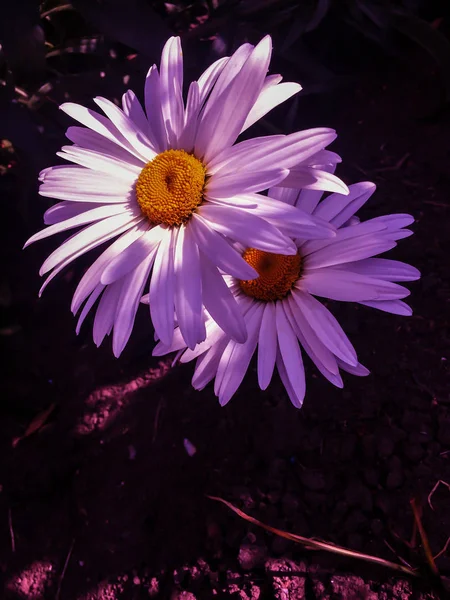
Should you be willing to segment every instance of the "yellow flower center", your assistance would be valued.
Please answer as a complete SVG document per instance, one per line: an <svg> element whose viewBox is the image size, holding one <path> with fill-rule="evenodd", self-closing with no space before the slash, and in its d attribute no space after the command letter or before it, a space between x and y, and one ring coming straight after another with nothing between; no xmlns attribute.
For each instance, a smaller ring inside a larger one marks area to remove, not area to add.
<svg viewBox="0 0 450 600"><path fill-rule="evenodd" d="M179 226L187 221L195 210L202 202L206 173L205 167L198 159L183 150L166 150L144 166L136 183L136 194L138 203L143 214L154 224L164 224L170 226Z"/></svg>
<svg viewBox="0 0 450 600"><path fill-rule="evenodd" d="M301 266L301 257L298 255L288 256L267 252L253 248L248 248L242 255L245 261L255 269L258 273L259 277L253 280L240 280L239 283L242 290L245 294L261 301L271 301L280 300L287 296L300 276Z"/></svg>

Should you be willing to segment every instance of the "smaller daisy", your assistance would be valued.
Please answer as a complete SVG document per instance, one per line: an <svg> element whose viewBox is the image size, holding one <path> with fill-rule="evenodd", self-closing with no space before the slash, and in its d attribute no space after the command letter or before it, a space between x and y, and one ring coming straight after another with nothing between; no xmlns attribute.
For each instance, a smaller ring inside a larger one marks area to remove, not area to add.
<svg viewBox="0 0 450 600"><path fill-rule="evenodd" d="M392 214L361 222L354 215L376 190L374 183L364 182L350 186L350 195L332 194L321 201L322 192L281 188L271 188L269 195L321 218L338 228L336 238L323 240L296 239L297 254L289 256L262 251L254 248L241 248L242 258L258 272L259 277L252 280L240 280L227 276L225 280L240 306L247 326L248 338L243 345L231 340L206 313L206 340L193 350L187 349L180 332L176 331L172 344L168 346L160 342L154 350L155 356L178 350L181 362L197 359L193 383L194 388L202 389L215 377L214 390L222 406L229 401L238 388L258 347L257 370L260 389L266 389L271 380L275 365L294 407L302 407L306 387L301 346L324 376L337 387L343 387L340 369L358 376L368 375L369 371L359 363L355 349L333 315L315 296L335 300L355 302L384 311L407 316L413 311L401 300L411 293L396 282L417 280L421 274L413 267L398 261L373 257L396 247L396 241L412 234L406 227L415 220L408 214Z"/></svg>

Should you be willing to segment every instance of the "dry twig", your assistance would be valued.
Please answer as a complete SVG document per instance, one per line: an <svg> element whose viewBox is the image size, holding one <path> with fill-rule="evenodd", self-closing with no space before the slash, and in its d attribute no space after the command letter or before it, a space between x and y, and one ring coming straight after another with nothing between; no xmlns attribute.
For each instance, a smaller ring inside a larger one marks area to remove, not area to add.
<svg viewBox="0 0 450 600"><path fill-rule="evenodd" d="M431 502L431 499L437 489L439 485L440 484L445 485L450 491L450 484L442 480L438 480L437 482L431 491L428 496L428 503L431 509L434 511L434 508Z"/></svg>
<svg viewBox="0 0 450 600"><path fill-rule="evenodd" d="M11 549L14 554L15 552L15 536L13 528L12 519L12 515L11 508L9 508L8 511L8 522L10 534L11 544Z"/></svg>
<svg viewBox="0 0 450 600"><path fill-rule="evenodd" d="M417 501L414 497L410 502L419 533L426 558L431 570L435 575L439 575L439 572L434 561L427 535L423 526L421 519L421 509L417 502Z"/></svg>
<svg viewBox="0 0 450 600"><path fill-rule="evenodd" d="M50 415L56 407L56 403L52 403L49 407L37 415L31 422L28 426L25 432L22 436L17 437L12 440L12 446L15 447L20 441L36 432L44 426Z"/></svg>
<svg viewBox="0 0 450 600"><path fill-rule="evenodd" d="M74 546L75 542L75 538L73 538L72 542L67 555L61 574L58 581L58 586L55 597L55 600L59 600L61 589L62 582L64 578L68 565Z"/></svg>
<svg viewBox="0 0 450 600"><path fill-rule="evenodd" d="M438 559L441 556L446 552L448 547L450 543L450 537L449 537L446 542L444 546L439 553L434 556L434 560Z"/></svg>
<svg viewBox="0 0 450 600"><path fill-rule="evenodd" d="M383 540L385 544L391 551L396 557L401 562L405 565L410 568L412 568L410 564L397 553L394 549L387 541L388 540Z"/></svg>
<svg viewBox="0 0 450 600"><path fill-rule="evenodd" d="M42 19L49 17L50 15L55 13L60 12L67 10L74 10L74 7L70 4L66 4L62 5L59 5L41 13L41 15L40 15Z"/></svg>
<svg viewBox="0 0 450 600"><path fill-rule="evenodd" d="M152 443L155 443L157 435L160 417L160 414L163 406L164 400L165 399L161 398L160 399L158 403L155 415L154 425L153 430Z"/></svg>
<svg viewBox="0 0 450 600"><path fill-rule="evenodd" d="M305 548L309 549L325 551L369 562L398 571L400 571L411 576L418 576L415 571L402 565L377 557L355 551L328 543L311 539L269 526L254 518L248 515L227 501L219 497L206 496L211 499L223 503L240 517L268 531L291 541L302 544Z"/></svg>

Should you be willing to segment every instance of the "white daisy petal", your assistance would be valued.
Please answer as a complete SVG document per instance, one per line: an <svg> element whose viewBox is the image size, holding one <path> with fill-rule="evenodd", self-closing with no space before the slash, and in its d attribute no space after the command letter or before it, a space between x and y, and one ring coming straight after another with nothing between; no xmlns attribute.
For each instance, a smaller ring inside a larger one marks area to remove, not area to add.
<svg viewBox="0 0 450 600"><path fill-rule="evenodd" d="M294 300L294 295L298 292L294 289L288 298L287 303L289 310L285 310L288 317L292 316L291 324L297 336L319 370L323 369L332 374L338 375L338 368L334 354L323 343L314 331L299 304Z"/></svg>
<svg viewBox="0 0 450 600"><path fill-rule="evenodd" d="M136 166L95 151L89 150L75 146L63 146L62 151L55 153L60 157L85 167L110 175L111 177L125 181L131 185L135 182L142 169ZM48 182L45 180L44 185Z"/></svg>
<svg viewBox="0 0 450 600"><path fill-rule="evenodd" d="M205 115L199 126L195 149L197 155L203 157L206 164L213 157L226 147L233 144L240 132L249 113L260 93L269 64L271 53L271 38L267 35L253 50L236 76L214 103L214 109ZM227 70L223 70L222 77ZM218 84L222 83L219 77Z"/></svg>
<svg viewBox="0 0 450 600"><path fill-rule="evenodd" d="M284 179L290 172L286 169L275 169L271 170L258 172L256 171L249 171L221 176L217 176L211 179L207 184L205 191L206 197L217 198L224 198L236 195L240 193L248 193L261 191L277 184Z"/></svg>
<svg viewBox="0 0 450 600"><path fill-rule="evenodd" d="M314 294L336 300L349 301L389 300L403 298L409 295L409 290L397 284L387 280L380 279L352 271L348 271L344 268L341 269L326 268L316 271L306 272L298 286L305 289Z"/></svg>
<svg viewBox="0 0 450 600"><path fill-rule="evenodd" d="M65 183L45 184L40 185L39 195L50 198L66 200L71 203L75 203L81 207L88 205L84 210L90 210L96 205L102 206L107 205L112 206L116 204L120 204L127 203L127 209L132 208L135 204L134 193L130 187L125 193L120 193L117 189L109 193L103 190L103 194L94 191L90 192L81 187L77 189L72 188L75 184ZM79 211L80 209L73 206L73 211Z"/></svg>
<svg viewBox="0 0 450 600"><path fill-rule="evenodd" d="M298 194L296 205L299 208L308 213L313 214L321 199L323 195L323 191L310 190L306 189L307 190L300 190ZM322 169L330 173L330 174L334 174L336 164L332 164L321 167Z"/></svg>
<svg viewBox="0 0 450 600"><path fill-rule="evenodd" d="M287 370L280 352L278 349L276 363L278 372L280 376L282 382L284 386L293 405L297 408L301 408L303 403L304 397L303 389L297 390L292 386Z"/></svg>
<svg viewBox="0 0 450 600"><path fill-rule="evenodd" d="M304 315L314 332L326 347L338 357L350 364L356 365L358 361L355 350L337 321L327 308L309 294L297 289L293 296L294 300Z"/></svg>
<svg viewBox="0 0 450 600"><path fill-rule="evenodd" d="M300 347L296 336L291 327L286 315L284 308L284 303L278 301L275 306L276 310L276 325L279 351L288 379L298 401L302 402L306 391L305 376Z"/></svg>
<svg viewBox="0 0 450 600"><path fill-rule="evenodd" d="M365 301L359 303L366 306L386 312L402 316L412 316L412 309L405 303L400 300L387 300L385 301Z"/></svg>
<svg viewBox="0 0 450 600"><path fill-rule="evenodd" d="M119 131L145 160L149 161L156 157L157 154L146 134L137 126L131 118L127 117L123 111L110 101L101 97L95 97L94 101L103 111Z"/></svg>
<svg viewBox="0 0 450 600"><path fill-rule="evenodd" d="M157 152L162 152L168 149L168 141L161 106L161 90L160 77L156 65L153 65L147 74L144 93L145 97L145 106L147 118L149 126L149 138L153 144Z"/></svg>
<svg viewBox="0 0 450 600"><path fill-rule="evenodd" d="M77 323L76 330L76 334L78 335L80 331L82 325L86 317L95 303L98 298L105 288L101 283L94 288L81 312Z"/></svg>
<svg viewBox="0 0 450 600"><path fill-rule="evenodd" d="M220 360L228 342L228 338L224 336L221 340L216 343L212 348L197 359L194 375L192 381L192 386L197 390L201 390L215 377Z"/></svg>
<svg viewBox="0 0 450 600"><path fill-rule="evenodd" d="M72 257L70 257L65 259L65 260L58 264L58 266L53 269L50 274L45 280L39 290L38 295L39 299L41 297L44 291L50 282L62 271L74 260Z"/></svg>
<svg viewBox="0 0 450 600"><path fill-rule="evenodd" d="M122 203L129 194L136 179L136 173L126 173L122 179L123 172L119 171L118 176L112 175L109 173L96 171L91 169L79 166L68 166L64 165L59 169L48 173L40 186L39 193L44 196L57 197L58 192L70 199L73 197L77 200L85 201L108 202L117 197L121 197Z"/></svg>
<svg viewBox="0 0 450 600"><path fill-rule="evenodd" d="M213 229L240 242L248 247L253 247L272 252L277 252L281 254L296 254L297 249L292 241L287 238L275 227L266 221L243 210L228 208L216 205L202 205L197 211L209 224Z"/></svg>
<svg viewBox="0 0 450 600"><path fill-rule="evenodd" d="M246 318L246 322L248 333L247 341L242 344L238 344L231 339L225 349L219 364L218 370L215 383L215 391L219 398L219 403L223 406L227 404L236 391L243 379L248 368L251 359L256 348L263 311L263 307L255 304L250 310Z"/></svg>
<svg viewBox="0 0 450 600"><path fill-rule="evenodd" d="M141 222L124 233L107 248L94 262L84 274L77 287L72 300L71 309L74 314L78 311L81 305L90 293L94 290L96 286L100 285L100 278L107 265L126 248L129 246L147 230L148 226L146 222Z"/></svg>
<svg viewBox="0 0 450 600"><path fill-rule="evenodd" d="M243 260L241 255L235 250L221 234L214 231L205 220L198 214L193 214L191 221L189 225L196 243L200 249L209 259L214 264L228 274L230 274L239 279L253 279L257 276L257 272Z"/></svg>
<svg viewBox="0 0 450 600"><path fill-rule="evenodd" d="M334 227L327 222L310 215L299 209L287 203L279 201L271 197L262 196L261 194L239 194L239 196L217 200L213 200L214 204L220 204L239 208L246 209L251 213L269 220L285 233L292 237L299 237L304 234L312 239L318 238L320 239L335 237L335 232Z"/></svg>
<svg viewBox="0 0 450 600"><path fill-rule="evenodd" d="M242 152L239 143L229 151L233 157L226 161L221 168L216 168L217 172L225 174L232 173L245 168L251 169L255 171L280 168L292 168L316 153L320 149L331 143L336 137L334 130L325 128L316 128L295 133L285 136L273 136L260 138L251 145L246 152Z"/></svg>
<svg viewBox="0 0 450 600"><path fill-rule="evenodd" d="M90 225L74 235L63 243L60 247L51 254L43 264L40 270L40 274L43 275L67 259L73 260L93 248L129 229L140 221L141 217L136 217L128 212L123 214L110 217L92 225Z"/></svg>
<svg viewBox="0 0 450 600"><path fill-rule="evenodd" d="M171 37L165 45L161 56L160 75L161 108L165 123L170 123L172 130L176 137L180 134L183 126L183 114L184 108L182 95L183 83L183 61L181 45L179 37Z"/></svg>
<svg viewBox="0 0 450 600"><path fill-rule="evenodd" d="M186 350L186 345L184 342L183 345L184 351L180 359L180 363L185 363L197 358L213 347L224 339L226 339L228 344L229 337L211 318L207 317L205 324L206 332L207 336L204 341L199 344L192 350L188 348ZM175 333L180 332L178 327Z"/></svg>
<svg viewBox="0 0 450 600"><path fill-rule="evenodd" d="M105 288L96 311L93 328L93 337L94 343L98 346L100 346L105 336L111 332L113 326L116 313L117 304L121 291L123 282L119 281Z"/></svg>
<svg viewBox="0 0 450 600"><path fill-rule="evenodd" d="M174 264L174 249L176 244L177 230L168 230L162 237L157 251L150 283L149 298L150 312L155 331L162 343L169 345L172 339L174 331L174 291L175 287Z"/></svg>
<svg viewBox="0 0 450 600"><path fill-rule="evenodd" d="M335 356L322 344L304 319L301 321L298 317L298 308L294 301L290 299L284 306L286 314L302 346L321 374L336 387L343 388L343 383ZM326 365L330 366L329 370Z"/></svg>
<svg viewBox="0 0 450 600"><path fill-rule="evenodd" d="M271 380L276 361L277 347L277 330L275 314L275 304L272 302L267 302L264 308L259 334L258 343L258 358L257 369L259 386L263 391L267 388Z"/></svg>
<svg viewBox="0 0 450 600"><path fill-rule="evenodd" d="M240 310L233 296L216 267L214 267L206 257L201 255L200 258L202 273L202 282L203 300L205 307L211 316L221 329L234 340L239 343L244 343L247 338L247 332L245 323Z"/></svg>
<svg viewBox="0 0 450 600"><path fill-rule="evenodd" d="M117 144L142 160L141 155L137 152L131 143L123 136L109 119L102 115L83 106L72 103L65 103L59 108L71 117L87 127L98 133L109 140Z"/></svg>
<svg viewBox="0 0 450 600"><path fill-rule="evenodd" d="M388 215L384 215L370 220L373 223L383 223L387 229L391 231L395 231L408 226L414 223L414 216L407 214L392 214Z"/></svg>
<svg viewBox="0 0 450 600"><path fill-rule="evenodd" d="M229 61L229 57L223 57L210 65L203 73L199 78L197 83L200 95L200 103L203 104L205 100L209 95L212 89L215 88L215 84L218 78ZM217 93L220 91L218 89Z"/></svg>
<svg viewBox="0 0 450 600"><path fill-rule="evenodd" d="M198 82L192 82L189 89L184 120L184 127L182 132L179 136L177 147L183 149L190 154L193 151L197 129L197 124L198 114L201 107L200 92Z"/></svg>
<svg viewBox="0 0 450 600"><path fill-rule="evenodd" d="M350 189L336 176L324 170L310 167L291 169L288 176L277 185L290 188L301 188L305 190L315 190L332 192L336 192L340 194L348 194Z"/></svg>
<svg viewBox="0 0 450 600"><path fill-rule="evenodd" d="M300 193L298 189L289 188L281 187L274 187L268 190L268 197L272 198L289 205L295 206Z"/></svg>
<svg viewBox="0 0 450 600"><path fill-rule="evenodd" d="M396 243L388 239L384 239L374 235L372 236L366 236L362 244L359 237L338 241L330 245L309 255L306 262L308 270L322 268L339 264L365 259L389 250L395 247ZM359 226L357 226L347 229L355 229Z"/></svg>
<svg viewBox="0 0 450 600"><path fill-rule="evenodd" d="M33 243L60 232L65 231L119 214L123 213L127 208L127 204L113 204L105 206L98 207L90 210L86 210L82 213L55 224L51 225L43 230L35 234L25 242L24 248Z"/></svg>
<svg viewBox="0 0 450 600"><path fill-rule="evenodd" d="M117 302L117 307L114 320L113 341L113 352L115 357L119 357L123 350L131 334L139 302L153 262L156 251L156 249L137 267L123 278L121 292Z"/></svg>
<svg viewBox="0 0 450 600"><path fill-rule="evenodd" d="M144 164L143 160L135 156L128 150L93 130L84 127L70 126L66 133L66 137L75 144L80 147L107 155L116 159L136 166L141 168Z"/></svg>
<svg viewBox="0 0 450 600"><path fill-rule="evenodd" d="M203 120L208 113L217 110L217 106L221 98L240 71L254 48L252 44L244 43L233 54L230 58L225 58L215 62L198 80L201 93L201 99L203 103L208 97L208 102L205 103L203 113ZM223 65L219 62L223 59Z"/></svg>
<svg viewBox="0 0 450 600"><path fill-rule="evenodd" d="M374 192L376 188L375 184L368 182L361 182L350 186L348 195L342 196L339 194L332 194L322 201L313 214L332 223L337 227L341 226L351 217L364 205Z"/></svg>
<svg viewBox="0 0 450 600"><path fill-rule="evenodd" d="M179 229L175 252L174 267L176 281L175 294L175 307L179 325L182 334L188 347L193 349L197 343L202 342L206 336L205 326L202 317L202 296L200 262L199 251L189 227L182 225Z"/></svg>
<svg viewBox="0 0 450 600"><path fill-rule="evenodd" d="M186 352L186 344L179 328L180 327L176 327L173 332L173 335L170 344L165 344L159 340L152 352L152 356L161 356L170 353L181 351ZM207 350L210 346L208 342L203 351ZM196 346L196 350L197 349L201 344ZM141 304L142 303L144 296L141 300Z"/></svg>
<svg viewBox="0 0 450 600"><path fill-rule="evenodd" d="M241 134L244 131L264 116L274 108L287 100L302 90L301 86L298 83L287 82L279 85L267 87L263 89L254 105L250 111L241 130Z"/></svg>
<svg viewBox="0 0 450 600"><path fill-rule="evenodd" d="M78 215L92 208L92 204L88 203L84 203L60 202L47 209L43 216L44 224L51 225L61 222ZM103 203L101 206L105 206Z"/></svg>
<svg viewBox="0 0 450 600"><path fill-rule="evenodd" d="M404 239L413 235L413 231L406 229L402 229L398 230L388 230L380 233L380 237L384 237L383 238L394 242L399 240Z"/></svg>
<svg viewBox="0 0 450 600"><path fill-rule="evenodd" d="M311 255L321 250L325 250L332 244L337 244L341 242L359 237L360 239L352 241L352 243L363 248L367 241L376 240L381 241L386 241L382 234L386 231L386 227L384 223L380 221L376 222L370 220L351 227L341 227L336 231L336 235L333 239L315 240L309 240L303 243L301 248L303 256Z"/></svg>
<svg viewBox="0 0 450 600"><path fill-rule="evenodd" d="M145 133L148 131L149 127L148 121L144 111L135 93L131 90L127 90L122 97L122 106L124 114L134 123L139 130Z"/></svg>
<svg viewBox="0 0 450 600"><path fill-rule="evenodd" d="M388 281L414 281L420 279L420 272L415 267L399 261L389 259L377 258L370 258L356 262L348 263L342 266L338 265L337 268L341 268L356 273Z"/></svg>
<svg viewBox="0 0 450 600"><path fill-rule="evenodd" d="M104 284L110 284L126 275L146 259L148 255L158 248L159 243L166 233L166 229L159 225L150 228L134 242L125 249L112 260L106 267L101 276L101 282Z"/></svg>
<svg viewBox="0 0 450 600"><path fill-rule="evenodd" d="M343 370L352 374L356 376L366 376L370 374L370 371L365 367L359 363L356 366L350 365L344 362L345 361L338 360L339 367Z"/></svg>
<svg viewBox="0 0 450 600"><path fill-rule="evenodd" d="M262 143L273 143L277 140L284 140L286 136L284 135L274 135L247 139L225 149L219 153L207 163L207 173L210 177L221 171L226 172L228 164L232 161L240 166L239 160L241 157L245 157L253 150L259 150ZM233 172L230 168L228 172L232 173Z"/></svg>
<svg viewBox="0 0 450 600"><path fill-rule="evenodd" d="M308 158L305 164L308 166L313 167L320 168L321 170L325 170L330 173L334 173L337 164L342 162L342 158L336 153L332 151L323 149Z"/></svg>

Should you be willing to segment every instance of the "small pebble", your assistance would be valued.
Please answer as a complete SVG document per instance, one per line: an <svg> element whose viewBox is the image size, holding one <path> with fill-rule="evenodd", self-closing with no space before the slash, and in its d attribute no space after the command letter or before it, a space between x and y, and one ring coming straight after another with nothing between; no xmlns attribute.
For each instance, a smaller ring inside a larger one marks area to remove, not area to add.
<svg viewBox="0 0 450 600"><path fill-rule="evenodd" d="M134 446L129 444L128 449L129 460L134 460L136 457L136 450Z"/></svg>
<svg viewBox="0 0 450 600"><path fill-rule="evenodd" d="M300 476L301 481L306 488L313 491L319 491L325 489L325 479L323 473L319 471L313 470L306 470L301 473Z"/></svg>
<svg viewBox="0 0 450 600"><path fill-rule="evenodd" d="M197 451L196 447L186 438L183 441L184 447L187 453L190 457L194 456Z"/></svg>
<svg viewBox="0 0 450 600"><path fill-rule="evenodd" d="M445 418L440 421L439 426L437 438L440 443L447 446L450 446L450 418Z"/></svg>
<svg viewBox="0 0 450 600"><path fill-rule="evenodd" d="M386 482L386 487L389 489L394 489L398 488L402 485L403 481L403 475L401 471L392 471L388 474Z"/></svg>
<svg viewBox="0 0 450 600"><path fill-rule="evenodd" d="M387 436L383 436L377 440L377 450L380 457L384 459L392 455L395 445L393 440Z"/></svg>
<svg viewBox="0 0 450 600"><path fill-rule="evenodd" d="M244 571L248 571L263 565L267 557L268 552L266 546L261 544L256 545L256 544L251 545L245 544L240 547L238 558L239 563L241 567Z"/></svg>

